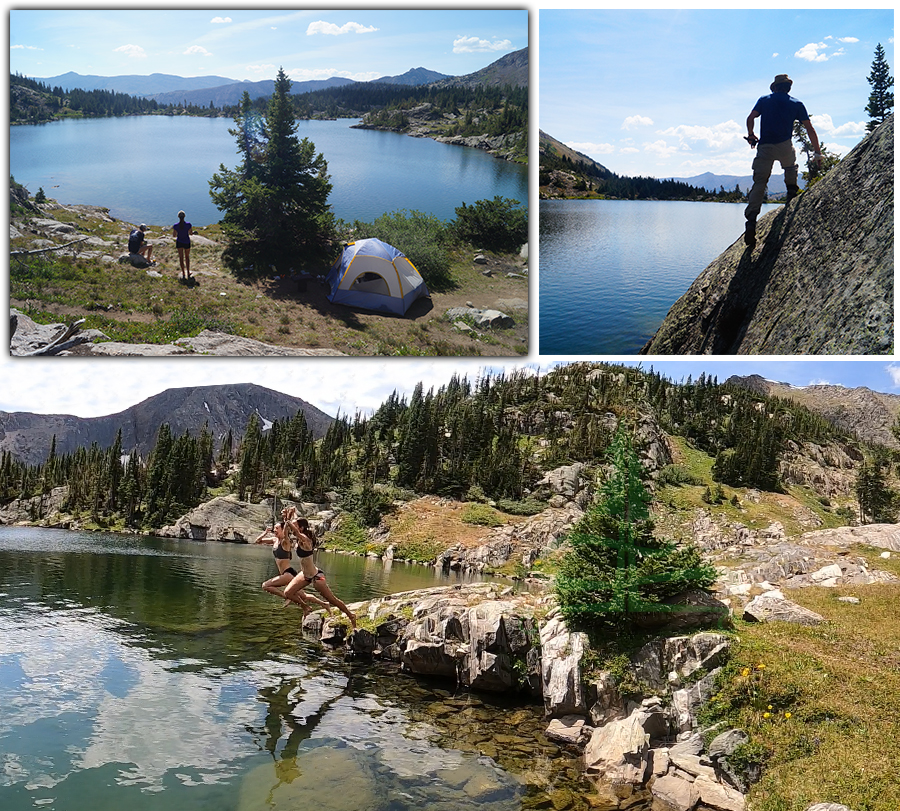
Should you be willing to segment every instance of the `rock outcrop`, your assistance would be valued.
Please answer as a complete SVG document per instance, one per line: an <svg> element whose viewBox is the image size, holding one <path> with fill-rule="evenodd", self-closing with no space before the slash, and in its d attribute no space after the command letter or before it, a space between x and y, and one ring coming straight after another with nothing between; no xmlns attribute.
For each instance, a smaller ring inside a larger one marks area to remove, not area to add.
<svg viewBox="0 0 900 811"><path fill-rule="evenodd" d="M225 333L203 330L195 336L181 338L170 344L144 344L109 341L105 334L95 329L81 329L84 319L68 324L39 325L19 310L11 309L11 318L16 320L10 336L10 355L14 357L41 355L62 356L103 356L124 357L147 356L226 356L230 357L321 356L345 356L341 351L330 349L314 349L276 346L251 339Z"/></svg>
<svg viewBox="0 0 900 811"><path fill-rule="evenodd" d="M173 524L156 531L159 536L196 540L244 543L252 543L263 527L272 523L273 509L271 500L257 504L239 501L235 495L214 498L192 510ZM307 516L318 534L330 528L330 519L333 515L325 505L309 504L297 504L279 499L278 509L292 504L297 507L301 515Z"/></svg>
<svg viewBox="0 0 900 811"><path fill-rule="evenodd" d="M894 116L865 138L824 178L791 203L761 218L757 227L757 247L750 251L740 239L706 268L671 309L654 336L642 350L642 354L890 354L893 348L893 184Z"/></svg>

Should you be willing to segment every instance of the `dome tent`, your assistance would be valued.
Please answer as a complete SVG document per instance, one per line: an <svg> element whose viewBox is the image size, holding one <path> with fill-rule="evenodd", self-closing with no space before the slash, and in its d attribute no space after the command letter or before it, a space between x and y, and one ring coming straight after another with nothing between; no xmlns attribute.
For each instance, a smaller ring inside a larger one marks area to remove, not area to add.
<svg viewBox="0 0 900 811"><path fill-rule="evenodd" d="M328 298L331 302L371 310L401 315L405 314L412 302L422 296L430 296L420 273L404 254L392 246L376 238L368 238L348 244L332 266L325 281L330 287Z"/></svg>

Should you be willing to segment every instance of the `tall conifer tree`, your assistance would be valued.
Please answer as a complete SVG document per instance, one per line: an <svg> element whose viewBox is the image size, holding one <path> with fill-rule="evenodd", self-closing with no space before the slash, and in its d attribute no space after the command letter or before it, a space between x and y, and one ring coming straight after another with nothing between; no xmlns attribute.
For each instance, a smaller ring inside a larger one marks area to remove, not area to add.
<svg viewBox="0 0 900 811"><path fill-rule="evenodd" d="M894 95L890 90L894 84L882 45L878 42L868 81L872 88L865 111L871 118L867 125L867 130L871 132L889 116L894 106Z"/></svg>

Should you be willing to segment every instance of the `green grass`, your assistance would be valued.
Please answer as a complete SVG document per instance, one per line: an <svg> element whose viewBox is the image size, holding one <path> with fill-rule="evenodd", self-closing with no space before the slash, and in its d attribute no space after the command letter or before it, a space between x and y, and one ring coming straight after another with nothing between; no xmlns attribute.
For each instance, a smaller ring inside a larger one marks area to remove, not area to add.
<svg viewBox="0 0 900 811"><path fill-rule="evenodd" d="M900 806L900 781L897 777L896 741L900 735L900 589L892 584L838 589L807 588L790 593L789 598L826 617L828 622L815 628L782 623L757 624L738 622L732 657L719 682L719 689L705 710L704 722L724 721L747 730L756 750L763 753L765 762L762 780L751 789L750 798L754 811L801 811L814 802L842 803L857 811L896 811ZM853 595L862 601L857 605L838 602L838 596Z"/></svg>
<svg viewBox="0 0 900 811"><path fill-rule="evenodd" d="M711 476L714 458L690 445L683 437L671 437L678 449L677 473L685 478L699 484L665 485L659 488L658 499L661 504L679 513L692 513L699 509L709 512L713 517L728 522L743 524L751 529L764 529L777 520L783 525L788 537L816 529L846 526L846 521L836 514L833 508L826 508L821 502L818 495L808 488L796 486L787 487L785 494L813 513L819 522L817 526L800 520L795 506L777 494L761 491L758 501L748 498L748 488L734 488L722 484L725 497L721 504L710 504L703 500L707 485L715 492L716 484ZM737 494L739 506L732 505L731 500Z"/></svg>

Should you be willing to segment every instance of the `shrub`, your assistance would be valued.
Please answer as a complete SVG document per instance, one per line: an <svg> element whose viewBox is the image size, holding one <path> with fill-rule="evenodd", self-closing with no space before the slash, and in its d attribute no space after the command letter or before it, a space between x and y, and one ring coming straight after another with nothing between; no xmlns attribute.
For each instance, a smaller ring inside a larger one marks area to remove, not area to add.
<svg viewBox="0 0 900 811"><path fill-rule="evenodd" d="M377 526L384 514L392 509L393 501L389 495L368 485L363 485L354 488L342 496L342 505L345 510L350 513L364 526L372 527Z"/></svg>
<svg viewBox="0 0 900 811"><path fill-rule="evenodd" d="M449 272L450 266L450 256L447 248L448 236L447 226L435 216L417 211L400 211L382 215L370 223L355 221L352 228L356 238L377 238L392 245L405 254L417 269L429 288L438 291L449 289L452 284Z"/></svg>
<svg viewBox="0 0 900 811"><path fill-rule="evenodd" d="M473 245L498 252L515 252L528 240L528 224L526 211L519 208L519 201L496 196L491 200L479 200L469 207L464 203L455 210L457 215L455 225L457 233L460 239Z"/></svg>
<svg viewBox="0 0 900 811"><path fill-rule="evenodd" d="M482 526L494 527L503 525L504 521L496 510L486 505L473 503L466 506L463 512L461 520L465 523Z"/></svg>
<svg viewBox="0 0 900 811"><path fill-rule="evenodd" d="M368 540L366 532L352 513L346 513L342 517L336 530L332 532L330 537L331 545L344 550L365 553Z"/></svg>
<svg viewBox="0 0 900 811"><path fill-rule="evenodd" d="M527 516L536 515L548 507L546 503L536 499L529 498L523 500L501 499L497 501L497 505L498 509L508 514L514 515Z"/></svg>
<svg viewBox="0 0 900 811"><path fill-rule="evenodd" d="M679 486L686 485L701 485L705 482L692 474L685 466L677 464L670 464L661 468L657 477L657 482L660 486L667 485Z"/></svg>

